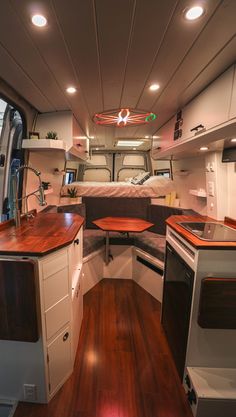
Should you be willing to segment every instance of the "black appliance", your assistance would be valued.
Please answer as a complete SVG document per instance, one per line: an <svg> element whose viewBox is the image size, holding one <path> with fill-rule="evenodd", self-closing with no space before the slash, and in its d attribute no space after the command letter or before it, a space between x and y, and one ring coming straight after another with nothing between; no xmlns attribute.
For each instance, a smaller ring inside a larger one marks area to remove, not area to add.
<svg viewBox="0 0 236 417"><path fill-rule="evenodd" d="M232 242L236 241L236 230L230 227L223 224L211 222L179 222L178 224L202 240L211 241L228 242L226 241Z"/></svg>
<svg viewBox="0 0 236 417"><path fill-rule="evenodd" d="M224 148L222 154L222 162L236 162L236 142L232 142L231 140L227 139L224 143Z"/></svg>
<svg viewBox="0 0 236 417"><path fill-rule="evenodd" d="M164 282L164 289L162 311L162 325L164 329L170 349L171 349L177 370L181 379L183 378L187 345L190 316L194 277L194 272L184 261L171 246L167 242L166 251Z"/></svg>

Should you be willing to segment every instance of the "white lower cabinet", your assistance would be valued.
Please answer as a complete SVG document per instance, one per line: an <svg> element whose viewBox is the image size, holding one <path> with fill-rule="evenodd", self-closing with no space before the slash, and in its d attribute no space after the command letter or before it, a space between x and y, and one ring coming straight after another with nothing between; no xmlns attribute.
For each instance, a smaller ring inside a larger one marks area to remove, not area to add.
<svg viewBox="0 0 236 417"><path fill-rule="evenodd" d="M48 374L49 380L49 386L48 386L50 394L51 395L58 390L65 381L72 371L71 345L71 332L69 326L67 326L56 336L52 342L48 344L47 351Z"/></svg>
<svg viewBox="0 0 236 417"><path fill-rule="evenodd" d="M26 401L40 403L48 403L73 371L74 360L78 342L83 314L82 277L82 228L71 244L42 257L30 257L26 259L34 265L32 277L35 283L38 336L36 342L5 340L0 340L0 397L21 401ZM26 257L17 256L13 257L0 258L15 261L25 261Z"/></svg>
<svg viewBox="0 0 236 417"><path fill-rule="evenodd" d="M45 371L48 396L48 400L52 397L63 384L73 370L74 361L78 343L83 314L83 300L81 284L82 276L82 230L80 230L72 244L39 260L39 273L40 283L42 331L43 337L46 372Z"/></svg>
<svg viewBox="0 0 236 417"><path fill-rule="evenodd" d="M75 359L76 353L78 345L83 315L83 300L82 279L82 272L80 272L78 279L78 281L75 287L72 291L72 323L73 327L72 334L72 356L73 362Z"/></svg>

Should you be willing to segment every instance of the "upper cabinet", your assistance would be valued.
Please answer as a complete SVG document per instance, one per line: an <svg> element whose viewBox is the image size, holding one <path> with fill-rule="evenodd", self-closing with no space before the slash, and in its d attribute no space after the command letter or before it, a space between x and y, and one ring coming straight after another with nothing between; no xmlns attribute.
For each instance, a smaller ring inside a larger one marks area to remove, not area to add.
<svg viewBox="0 0 236 417"><path fill-rule="evenodd" d="M236 81L234 75L234 66L232 66L214 81L187 105L182 110L182 117L178 123L176 116L164 125L156 134L157 138L153 143L153 148L152 155L154 159L160 159L169 157L181 153L183 157L188 152L199 146L206 145L211 142L223 139L232 134L235 128L236 122ZM180 134L174 139L174 135L176 127L180 130Z"/></svg>
<svg viewBox="0 0 236 417"><path fill-rule="evenodd" d="M182 136L181 141L194 135L195 133L203 131L202 129L208 130L221 124L228 120L232 87L233 73L233 69L232 67L224 73L212 83L199 95L184 108L182 114L183 119L182 132ZM201 127L197 129L198 126L203 126Z"/></svg>
<svg viewBox="0 0 236 417"><path fill-rule="evenodd" d="M63 141L65 147L67 159L79 158L84 160L88 159L89 155L89 140L84 135L81 129L71 111L64 111L60 112L54 112L42 114L39 114L37 118L35 127L35 131L39 132L41 138L46 138L48 131L55 131L57 135L59 141Z"/></svg>
<svg viewBox="0 0 236 417"><path fill-rule="evenodd" d="M235 64L234 69L233 87L232 90L232 97L231 102L229 115L229 119L232 119L236 117L236 66Z"/></svg>
<svg viewBox="0 0 236 417"><path fill-rule="evenodd" d="M162 151L172 146L173 140L174 131L175 123L175 117L174 117L166 123L163 127L158 130L158 134L154 140L153 138L152 154L152 156L155 160L155 155L157 155Z"/></svg>

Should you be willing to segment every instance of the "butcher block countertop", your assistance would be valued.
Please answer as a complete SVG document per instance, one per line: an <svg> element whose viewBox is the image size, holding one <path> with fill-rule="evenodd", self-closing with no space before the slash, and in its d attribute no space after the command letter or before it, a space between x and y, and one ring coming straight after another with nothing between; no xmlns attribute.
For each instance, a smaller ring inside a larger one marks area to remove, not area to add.
<svg viewBox="0 0 236 417"><path fill-rule="evenodd" d="M22 219L22 223L20 227L16 228L13 220L8 221L0 224L0 255L12 255L35 256L43 256L47 254L72 243L84 221L83 217L73 213L38 213L31 219Z"/></svg>
<svg viewBox="0 0 236 417"><path fill-rule="evenodd" d="M226 241L228 242L218 241L210 241L202 240L185 229L178 224L180 222L212 222L222 224L236 229L236 223L234 219L226 218L225 217L225 221L218 221L206 216L192 216L178 215L174 215L169 217L166 221L167 225L173 229L191 244L195 247L201 249L231 249L236 250L236 242L232 242Z"/></svg>

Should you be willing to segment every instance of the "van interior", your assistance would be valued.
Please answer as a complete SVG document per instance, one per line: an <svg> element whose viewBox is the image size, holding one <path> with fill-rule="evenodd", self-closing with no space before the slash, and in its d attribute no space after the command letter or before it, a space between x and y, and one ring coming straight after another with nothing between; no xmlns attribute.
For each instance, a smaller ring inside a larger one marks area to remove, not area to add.
<svg viewBox="0 0 236 417"><path fill-rule="evenodd" d="M62 1L2 0L0 19L0 368L0 417L236 417L236 72L236 2L232 0L116 0Z"/></svg>

